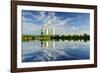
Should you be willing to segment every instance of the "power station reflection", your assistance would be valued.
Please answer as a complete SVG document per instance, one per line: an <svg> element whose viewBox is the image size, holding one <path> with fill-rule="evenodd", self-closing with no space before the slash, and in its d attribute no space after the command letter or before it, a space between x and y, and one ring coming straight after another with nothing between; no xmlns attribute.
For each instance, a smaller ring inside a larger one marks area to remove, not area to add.
<svg viewBox="0 0 100 73"><path fill-rule="evenodd" d="M41 47L44 48L55 48L55 42L53 41L41 41Z"/></svg>

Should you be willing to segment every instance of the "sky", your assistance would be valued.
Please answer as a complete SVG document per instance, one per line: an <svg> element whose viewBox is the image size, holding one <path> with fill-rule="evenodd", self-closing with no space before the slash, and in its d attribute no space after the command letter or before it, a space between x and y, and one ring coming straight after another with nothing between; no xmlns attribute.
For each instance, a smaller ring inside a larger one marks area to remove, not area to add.
<svg viewBox="0 0 100 73"><path fill-rule="evenodd" d="M26 10L22 10L22 19L21 17L22 25L22 34L33 35L39 35L41 34L41 30L43 27L44 26L48 27L49 29L53 29L53 27L56 31L56 33L54 34L61 35L67 35L72 34L70 35L76 34L81 35L79 34L83 34L85 33L90 34L90 14L88 13L81 13L77 12L79 13L73 12L63 12L47 11L42 11Z"/></svg>

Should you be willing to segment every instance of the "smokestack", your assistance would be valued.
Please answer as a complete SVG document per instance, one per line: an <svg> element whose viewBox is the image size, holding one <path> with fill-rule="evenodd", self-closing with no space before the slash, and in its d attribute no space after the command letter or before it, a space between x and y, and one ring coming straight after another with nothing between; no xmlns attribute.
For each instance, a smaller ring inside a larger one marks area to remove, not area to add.
<svg viewBox="0 0 100 73"><path fill-rule="evenodd" d="M53 28L53 35L55 35L55 28Z"/></svg>
<svg viewBox="0 0 100 73"><path fill-rule="evenodd" d="M48 29L47 28L45 29L46 35L48 35Z"/></svg>

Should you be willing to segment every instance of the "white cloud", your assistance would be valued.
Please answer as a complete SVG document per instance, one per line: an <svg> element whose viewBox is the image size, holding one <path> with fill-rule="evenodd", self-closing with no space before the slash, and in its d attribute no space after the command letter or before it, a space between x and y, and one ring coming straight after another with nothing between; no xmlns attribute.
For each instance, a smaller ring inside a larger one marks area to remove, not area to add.
<svg viewBox="0 0 100 73"><path fill-rule="evenodd" d="M22 30L23 30L23 34L32 34L39 35L40 34L41 26L35 24L24 22L26 23L21 24L23 25Z"/></svg>
<svg viewBox="0 0 100 73"><path fill-rule="evenodd" d="M24 30L22 31L29 33L27 32L31 32L31 34L34 30L35 32L39 31L42 27L39 25L45 26L49 28L55 28L56 30L56 34L62 35L63 34L75 34L76 31L78 33L76 34L89 33L89 27L85 28L85 27L82 26L84 25L80 25L76 27L74 24L75 23L75 19L80 19L80 17L79 16L74 18L68 17L67 17L64 19L63 20L61 19L62 17L56 15L55 12L48 12L40 11L35 14L31 13L32 12L28 12L26 13L37 20L33 20L35 21L39 21L42 23L40 25L34 24L33 22L33 24L29 22L30 23L25 23L24 26ZM32 19L23 18L23 20L30 21L32 21Z"/></svg>

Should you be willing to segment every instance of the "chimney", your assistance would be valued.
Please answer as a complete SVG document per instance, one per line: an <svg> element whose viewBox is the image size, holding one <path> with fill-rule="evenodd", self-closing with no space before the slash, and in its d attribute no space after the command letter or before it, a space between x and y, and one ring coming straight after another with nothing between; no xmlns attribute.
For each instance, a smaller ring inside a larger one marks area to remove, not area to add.
<svg viewBox="0 0 100 73"><path fill-rule="evenodd" d="M55 35L55 28L53 28L53 35Z"/></svg>

